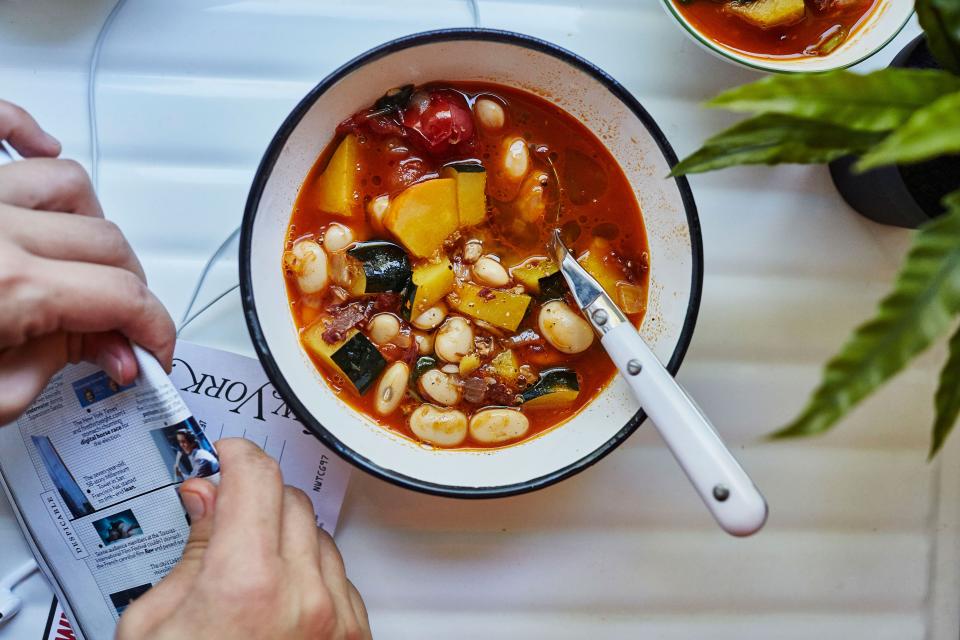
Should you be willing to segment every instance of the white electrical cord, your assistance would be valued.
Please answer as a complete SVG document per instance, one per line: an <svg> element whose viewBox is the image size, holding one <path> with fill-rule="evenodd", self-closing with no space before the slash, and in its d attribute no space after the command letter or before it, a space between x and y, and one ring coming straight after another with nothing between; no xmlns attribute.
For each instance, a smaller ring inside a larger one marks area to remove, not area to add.
<svg viewBox="0 0 960 640"><path fill-rule="evenodd" d="M30 559L6 576L0 584L0 626L6 624L21 608L24 602L13 591L14 587L40 569L34 559Z"/></svg>

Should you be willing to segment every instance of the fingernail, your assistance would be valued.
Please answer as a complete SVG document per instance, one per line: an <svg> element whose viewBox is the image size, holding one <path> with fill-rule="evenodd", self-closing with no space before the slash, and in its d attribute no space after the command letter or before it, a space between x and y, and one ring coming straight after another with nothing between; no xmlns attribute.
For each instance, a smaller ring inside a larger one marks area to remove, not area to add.
<svg viewBox="0 0 960 640"><path fill-rule="evenodd" d="M190 517L191 521L195 521L204 517L205 512L205 505L203 500L198 494L191 492L181 492L181 498L187 512Z"/></svg>
<svg viewBox="0 0 960 640"><path fill-rule="evenodd" d="M123 384L125 381L123 377L124 369L122 358L109 347L105 347L98 352L97 357L97 365L107 373L109 377L119 384Z"/></svg>

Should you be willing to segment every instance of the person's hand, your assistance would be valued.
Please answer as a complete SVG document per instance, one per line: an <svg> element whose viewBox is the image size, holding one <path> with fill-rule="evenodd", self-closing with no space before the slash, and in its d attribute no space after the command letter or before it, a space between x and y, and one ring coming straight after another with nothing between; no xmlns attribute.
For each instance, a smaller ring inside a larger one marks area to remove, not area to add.
<svg viewBox="0 0 960 640"><path fill-rule="evenodd" d="M175 339L174 325L165 308L147 288L141 265L118 227L105 219L86 172L74 161L57 159L61 145L20 108L0 100L0 136L27 159L0 166L0 391L0 426L14 420L42 390L51 376L69 362L93 361L119 384L130 384L139 372L130 344L131 340L152 352L169 371Z"/></svg>
<svg viewBox="0 0 960 640"><path fill-rule="evenodd" d="M343 561L331 537L316 526L312 504L303 492L283 485L278 464L253 444L243 439L226 439L217 444L222 473L218 489L206 480L192 479L181 485L181 496L193 524L182 559L170 574L126 609L120 620L115 640L180 640L184 638L224 639L359 640L371 637L366 610L360 595L346 577Z"/></svg>

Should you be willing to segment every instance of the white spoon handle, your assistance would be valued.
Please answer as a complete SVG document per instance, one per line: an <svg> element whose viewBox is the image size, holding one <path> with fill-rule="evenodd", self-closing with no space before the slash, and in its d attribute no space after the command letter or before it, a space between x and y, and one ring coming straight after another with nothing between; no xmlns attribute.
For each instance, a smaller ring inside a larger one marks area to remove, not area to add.
<svg viewBox="0 0 960 640"><path fill-rule="evenodd" d="M601 342L628 383L642 406L719 525L731 535L748 536L759 530L765 522L768 513L766 502L752 481L721 440L705 416L659 361L630 323L623 323L603 335Z"/></svg>

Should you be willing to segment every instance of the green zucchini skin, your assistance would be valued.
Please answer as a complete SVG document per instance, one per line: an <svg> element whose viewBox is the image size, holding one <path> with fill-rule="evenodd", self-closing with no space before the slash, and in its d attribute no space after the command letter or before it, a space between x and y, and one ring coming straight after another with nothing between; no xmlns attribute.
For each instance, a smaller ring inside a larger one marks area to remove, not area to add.
<svg viewBox="0 0 960 640"><path fill-rule="evenodd" d="M437 359L431 356L420 356L417 360L414 366L411 377L411 382L415 382L424 373L430 369L437 367Z"/></svg>
<svg viewBox="0 0 960 640"><path fill-rule="evenodd" d="M449 168L461 173L483 173L487 171L481 164L465 162L456 163L447 165L443 168Z"/></svg>
<svg viewBox="0 0 960 640"><path fill-rule="evenodd" d="M384 241L371 241L357 243L347 251L348 255L357 260L361 263L366 277L366 284L364 292L368 294L389 292L394 293L400 293L407 284L412 274L412 268L406 251L395 243Z"/></svg>
<svg viewBox="0 0 960 640"><path fill-rule="evenodd" d="M521 398L524 403L543 398L552 394L563 392L574 392L579 393L580 387L576 372L567 368L558 367L541 371L539 380L532 386L521 393Z"/></svg>
<svg viewBox="0 0 960 640"><path fill-rule="evenodd" d="M543 300L549 300L562 298L569 289L561 272L557 271L550 275L539 278L538 281L540 292L538 299Z"/></svg>
<svg viewBox="0 0 960 640"><path fill-rule="evenodd" d="M386 366L386 361L376 347L364 334L358 332L347 341L335 352L331 355L331 359L356 388L362 396L377 379Z"/></svg>

